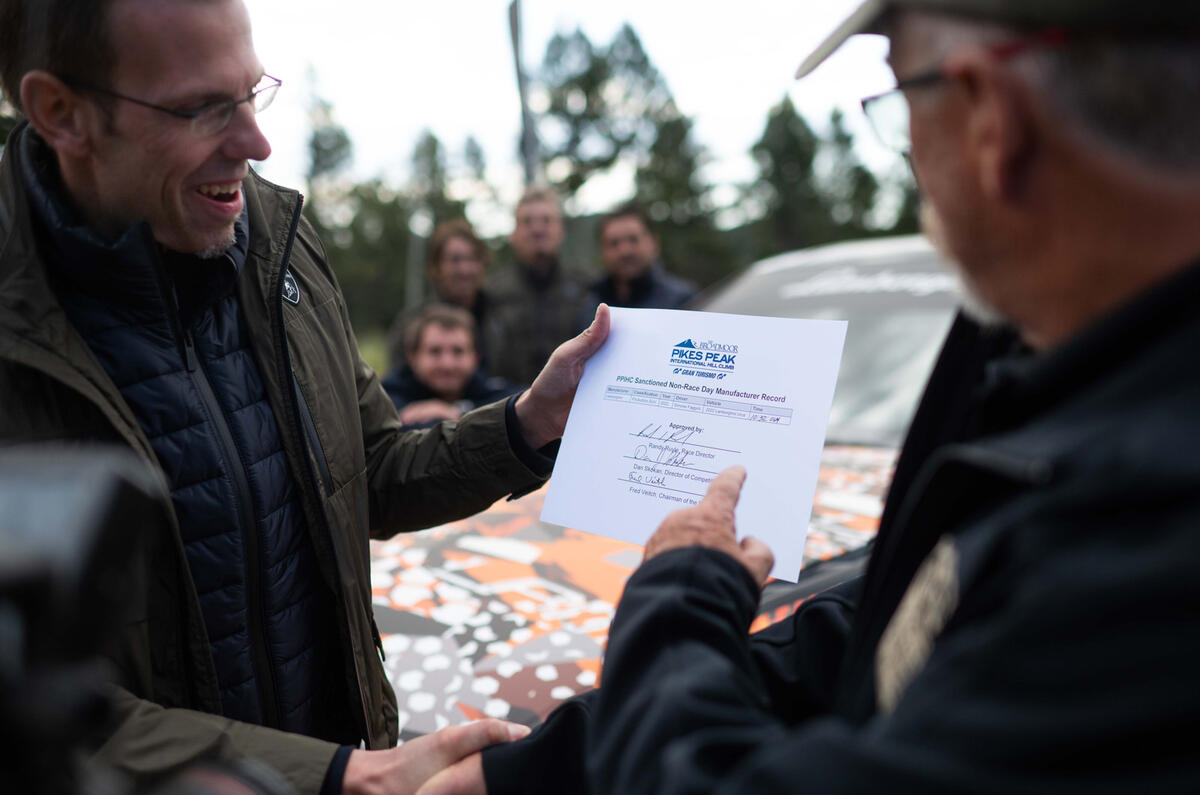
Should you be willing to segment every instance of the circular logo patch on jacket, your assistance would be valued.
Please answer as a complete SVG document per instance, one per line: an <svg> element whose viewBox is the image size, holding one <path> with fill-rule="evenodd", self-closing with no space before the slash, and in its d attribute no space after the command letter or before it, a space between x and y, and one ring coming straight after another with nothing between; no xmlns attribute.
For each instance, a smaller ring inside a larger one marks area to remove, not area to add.
<svg viewBox="0 0 1200 795"><path fill-rule="evenodd" d="M945 536L938 543L919 568L882 635L876 654L876 687L877 705L881 713L888 714L893 710L910 683L928 661L935 642L959 603L958 552L951 536Z"/></svg>
<svg viewBox="0 0 1200 795"><path fill-rule="evenodd" d="M296 280L290 271L285 271L283 283L283 298L294 305L298 305L300 302L301 294Z"/></svg>

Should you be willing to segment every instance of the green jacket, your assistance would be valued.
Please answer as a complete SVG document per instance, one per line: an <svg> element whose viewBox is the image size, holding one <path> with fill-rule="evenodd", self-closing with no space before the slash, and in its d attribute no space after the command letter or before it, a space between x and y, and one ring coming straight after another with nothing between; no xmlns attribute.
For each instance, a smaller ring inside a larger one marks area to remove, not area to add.
<svg viewBox="0 0 1200 795"><path fill-rule="evenodd" d="M505 495L526 493L544 480L521 462L509 445L503 403L497 403L426 431L404 431L375 373L361 360L342 296L318 238L300 213L301 197L251 174L244 182L250 229L249 253L237 287L256 357L298 488L322 573L339 603L339 624L350 693L359 695L363 732L371 749L395 746L398 736L396 701L381 664L379 634L372 616L368 540L450 521L475 513ZM282 773L302 792L317 792L336 747L327 742L221 718L217 679L196 595L173 513L170 533L146 533L130 556L131 574L141 586L131 622L110 654L122 677L114 696L118 721L99 748L99 759L133 775L155 775L204 755L244 755L262 760ZM24 125L12 134L0 164L0 444L58 441L124 444L157 467L154 453L127 404L67 318L53 293L37 246L26 192L15 156L20 137L31 132ZM304 299L297 305L282 299L285 272L291 273Z"/></svg>
<svg viewBox="0 0 1200 795"><path fill-rule="evenodd" d="M491 273L487 281L489 300L490 325L498 330L488 349L488 374L501 377L518 384L530 385L557 346L576 334L579 314L587 295L590 278L555 261L545 276L536 276L524 265L514 262Z"/></svg>

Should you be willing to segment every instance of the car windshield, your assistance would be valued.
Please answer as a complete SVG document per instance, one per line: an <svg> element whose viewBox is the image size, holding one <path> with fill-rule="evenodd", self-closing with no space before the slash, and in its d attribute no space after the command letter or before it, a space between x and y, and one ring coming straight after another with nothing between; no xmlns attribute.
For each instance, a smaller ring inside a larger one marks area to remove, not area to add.
<svg viewBox="0 0 1200 795"><path fill-rule="evenodd" d="M934 251L919 238L879 243L851 244L789 254L759 262L699 306L706 311L816 319L842 319L848 321L846 340L827 433L827 444L899 446L957 305L957 279L941 266Z"/></svg>

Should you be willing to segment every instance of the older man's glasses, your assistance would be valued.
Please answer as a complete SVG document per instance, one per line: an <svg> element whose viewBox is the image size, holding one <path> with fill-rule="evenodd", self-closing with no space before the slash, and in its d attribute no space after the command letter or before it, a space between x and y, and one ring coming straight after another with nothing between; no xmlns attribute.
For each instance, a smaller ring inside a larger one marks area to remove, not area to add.
<svg viewBox="0 0 1200 795"><path fill-rule="evenodd" d="M132 97L72 77L61 77L64 83L75 88L137 104L189 122L191 132L199 137L219 133L227 127L240 104L248 104L255 114L264 110L273 102L282 81L269 75L263 75L262 79L245 97L211 102L189 110L165 107Z"/></svg>
<svg viewBox="0 0 1200 795"><path fill-rule="evenodd" d="M861 100L862 109L876 136L885 147L907 156L911 149L910 116L908 103L903 91L935 84L945 79L944 64L930 70L899 81L893 89ZM1067 42L1064 32L1059 29L1049 29L987 48L994 57L1004 60L1038 47L1061 47Z"/></svg>

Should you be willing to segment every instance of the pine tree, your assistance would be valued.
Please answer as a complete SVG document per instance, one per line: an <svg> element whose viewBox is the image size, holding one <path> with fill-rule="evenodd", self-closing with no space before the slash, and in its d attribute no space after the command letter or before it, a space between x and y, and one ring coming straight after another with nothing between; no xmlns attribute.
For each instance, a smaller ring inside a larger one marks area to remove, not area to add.
<svg viewBox="0 0 1200 795"><path fill-rule="evenodd" d="M412 177L410 183L410 196L414 203L427 211L434 225L455 218L462 218L465 214L465 206L463 202L450 199L447 194L448 173L445 150L438 137L428 130L424 130L412 154Z"/></svg>
<svg viewBox="0 0 1200 795"><path fill-rule="evenodd" d="M835 109L830 116L830 138L825 148L829 156L829 175L822 185L832 218L837 227L836 234L838 238L858 238L878 233L877 229L871 228L867 218L875 206L880 187L879 182L873 173L862 164L854 150L854 138L846 128L844 117L840 110Z"/></svg>
<svg viewBox="0 0 1200 795"><path fill-rule="evenodd" d="M710 187L701 179L700 168L704 154L703 149L692 138L692 121L676 111L665 115L657 124L656 136L643 163L637 170L635 178L636 200L654 220L661 244L663 258L669 269L702 285L707 285L726 275L732 268L732 255L723 237L714 226Z"/></svg>
<svg viewBox="0 0 1200 795"><path fill-rule="evenodd" d="M765 212L756 225L757 256L767 256L779 252L828 242L836 237L835 227L825 195L819 190L814 167L820 146L820 139L798 113L788 97L771 110L762 135L751 150L759 168L759 177L748 189L746 199L763 207Z"/></svg>
<svg viewBox="0 0 1200 795"><path fill-rule="evenodd" d="M537 82L547 98L547 110L540 116L539 127L545 171L551 184L565 195L574 195L594 173L610 169L621 157L646 153L656 137L656 121L669 112L671 97L665 82L650 61L633 29L625 24L607 48L597 48L580 29L570 34L557 34L549 41Z"/></svg>
<svg viewBox="0 0 1200 795"><path fill-rule="evenodd" d="M2 91L0 91L0 149L2 149L9 135L18 123L19 119L16 111L11 104L7 102Z"/></svg>

